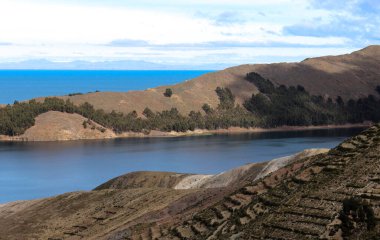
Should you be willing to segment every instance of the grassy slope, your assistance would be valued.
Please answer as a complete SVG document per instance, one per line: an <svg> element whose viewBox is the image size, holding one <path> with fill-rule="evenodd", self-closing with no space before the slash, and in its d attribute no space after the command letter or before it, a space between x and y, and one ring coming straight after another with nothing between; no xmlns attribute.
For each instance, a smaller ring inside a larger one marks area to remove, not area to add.
<svg viewBox="0 0 380 240"><path fill-rule="evenodd" d="M192 110L200 110L203 103L208 103L215 108L219 102L215 91L216 87L229 87L236 97L237 103L242 103L257 91L256 87L244 80L245 74L254 71L280 85L303 85L312 95L327 95L334 98L339 95L346 99L368 96L368 94L376 94L375 87L380 84L380 46L371 46L353 53L339 56L331 56L307 59L299 63L287 63L243 65L204 75L199 77L176 85L170 86L174 93L170 99L162 95L168 86L154 88L143 91L133 91L125 93L101 92L61 98L70 98L74 103L79 104L86 101L101 109L108 111L114 110L127 113L135 110L140 114L146 106L158 112L175 106L183 113L187 114Z"/></svg>
<svg viewBox="0 0 380 240"><path fill-rule="evenodd" d="M127 113L136 110L140 116L145 107L158 111L175 107L183 114L187 114L192 110L200 110L203 103L208 103L215 108L220 103L215 91L216 87L228 87L236 97L236 102L241 104L253 94L258 92L257 87L244 79L247 73L255 71L277 84L294 85L302 85L312 94L319 95L327 95L333 97L339 95L346 99L366 96L370 94L377 94L374 89L380 82L380 46L371 46L362 50L349 54L338 56L332 56L308 59L298 63L288 63L245 65L229 68L220 72L209 73L194 79L172 86L174 94L171 98L163 96L166 87L151 88L145 91L134 91L122 93L108 92L100 92L81 95L60 97L65 99L69 98L76 104L88 102L101 109L108 111L116 110ZM47 113L39 117L36 125L25 137L29 139L46 140L98 138L106 138L113 134L95 134L90 133L74 136L66 136L65 129L72 129L84 122L80 119L75 123L73 117L66 115L62 117L66 122L57 123L56 118ZM53 129L49 126L49 121L56 122ZM50 134L54 131L58 134ZM73 126L68 126L69 122Z"/></svg>
<svg viewBox="0 0 380 240"><path fill-rule="evenodd" d="M0 140L16 140L39 141L63 141L67 140L90 139L100 139L115 138L116 134L111 130L107 128L104 133L100 131L101 126L97 123L93 123L85 129L83 126L83 122L88 120L82 116L78 114L72 114L54 111L50 111L42 114L36 117L35 121L35 125L28 129L27 129L25 133L20 136L13 137L5 136L0 135ZM92 127L96 127L93 130Z"/></svg>

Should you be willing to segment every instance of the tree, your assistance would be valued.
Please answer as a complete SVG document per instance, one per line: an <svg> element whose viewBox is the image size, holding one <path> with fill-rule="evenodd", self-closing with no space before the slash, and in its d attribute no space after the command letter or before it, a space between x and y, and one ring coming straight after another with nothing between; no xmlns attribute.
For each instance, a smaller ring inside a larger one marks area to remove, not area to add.
<svg viewBox="0 0 380 240"><path fill-rule="evenodd" d="M245 101L244 107L245 105L246 109L253 113L260 115L263 115L268 114L272 107L272 104L267 96L261 93L259 93L255 95L253 94L251 99L246 102Z"/></svg>
<svg viewBox="0 0 380 240"><path fill-rule="evenodd" d="M155 115L152 110L147 107L146 107L143 112L143 115L147 118L153 118Z"/></svg>
<svg viewBox="0 0 380 240"><path fill-rule="evenodd" d="M299 85L297 85L297 91L301 92L305 92L305 88L303 86Z"/></svg>
<svg viewBox="0 0 380 240"><path fill-rule="evenodd" d="M218 107L218 108L223 109L231 109L234 107L235 103L235 98L229 88L223 88L217 87L216 90L215 90L219 98L220 103Z"/></svg>
<svg viewBox="0 0 380 240"><path fill-rule="evenodd" d="M208 114L212 112L212 109L210 105L206 103L202 106L202 108L206 114Z"/></svg>
<svg viewBox="0 0 380 240"><path fill-rule="evenodd" d="M338 106L343 107L344 106L344 102L341 96L338 96L336 99L336 104L337 102Z"/></svg>
<svg viewBox="0 0 380 240"><path fill-rule="evenodd" d="M169 97L170 98L172 96L173 92L171 88L167 88L165 91L164 95L165 97Z"/></svg>
<svg viewBox="0 0 380 240"><path fill-rule="evenodd" d="M379 84L376 88L376 90L380 95L380 86Z"/></svg>
<svg viewBox="0 0 380 240"><path fill-rule="evenodd" d="M261 93L268 94L273 92L274 90L274 86L272 82L266 79L265 79L259 74L255 72L251 72L246 75L246 79L250 82L254 84L258 89Z"/></svg>

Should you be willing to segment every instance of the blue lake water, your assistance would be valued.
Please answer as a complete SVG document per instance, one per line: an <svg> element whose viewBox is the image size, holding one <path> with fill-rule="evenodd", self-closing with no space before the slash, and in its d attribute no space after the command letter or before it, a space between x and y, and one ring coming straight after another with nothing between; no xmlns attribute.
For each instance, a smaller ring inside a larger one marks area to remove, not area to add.
<svg viewBox="0 0 380 240"><path fill-rule="evenodd" d="M186 70L166 71L143 71L95 70L39 70L0 70L0 104L12 103L16 100L26 100L37 97L46 96L52 96L65 95L71 93L84 93L97 91L114 91L123 92L131 90L142 90L153 87L163 85L169 85L177 83L200 76L211 71L198 70L190 71Z"/></svg>
<svg viewBox="0 0 380 240"><path fill-rule="evenodd" d="M347 137L358 133L363 129L337 129L335 130L325 130L286 132L204 136L172 138L120 139L112 140L36 143L0 143L0 203L18 200L32 199L50 196L70 191L89 190L112 178L132 171L147 170L210 174L218 173L247 163L258 162L289 155L310 148L330 148L335 146Z"/></svg>

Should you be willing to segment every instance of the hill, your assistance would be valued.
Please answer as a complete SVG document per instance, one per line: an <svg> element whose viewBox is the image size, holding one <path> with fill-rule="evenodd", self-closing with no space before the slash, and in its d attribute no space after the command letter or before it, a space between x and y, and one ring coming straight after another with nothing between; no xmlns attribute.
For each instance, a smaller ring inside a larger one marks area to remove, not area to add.
<svg viewBox="0 0 380 240"><path fill-rule="evenodd" d="M127 113L136 110L140 115L147 106L154 111L160 111L176 107L182 114L187 114L192 110L196 111L201 110L202 104L207 103L214 107L218 105L219 101L214 89L218 87L230 89L236 98L236 102L241 105L254 94L258 92L257 87L245 80L246 74L252 72L256 72L278 85L294 86L301 85L313 95L329 96L335 99L338 95L347 100L351 98L355 99L372 94L376 95L375 89L380 83L380 46L376 45L346 55L311 58L298 63L285 63L244 65L233 67L220 71L206 74L197 78L176 85L153 88L143 91L134 91L123 93L101 92L61 98L69 99L76 104L88 102L98 108L107 111L113 110ZM170 99L163 95L166 88L172 88L174 94Z"/></svg>
<svg viewBox="0 0 380 240"><path fill-rule="evenodd" d="M225 185L209 186L216 181L210 181L205 185L189 189L177 189L180 184L193 175L188 174L139 172L125 175L114 179L93 191L69 193L46 199L10 203L0 206L0 239L135 239L321 239L375 239L380 232L379 217L379 193L380 125L376 125L358 135L345 141L330 151L307 151L289 158L284 158L263 163L244 166L209 178L217 179L220 183L224 181ZM236 181L229 182L229 178Z"/></svg>
<svg viewBox="0 0 380 240"><path fill-rule="evenodd" d="M171 231L161 238L170 239L290 239L376 239L380 233L380 228L378 221L380 216L379 207L379 179L380 141L380 130L379 125L371 128L359 135L345 141L326 155L319 155L303 159L278 170L258 181L254 181L233 193L215 205L199 212L181 224L170 227Z"/></svg>
<svg viewBox="0 0 380 240"><path fill-rule="evenodd" d="M253 128L273 128L327 126L349 124L360 124L380 121L380 46L372 46L346 55L307 59L299 63L290 63L243 65L204 75L173 86L164 86L141 91L134 91L122 93L108 92L98 92L86 94L74 94L54 98L48 97L14 104L0 109L0 134L2 139L45 140L81 139L138 136L168 136L172 132L182 135L191 134L198 131L211 132L236 127L249 131ZM65 135L65 128L74 129L81 125L86 126L85 120L96 124L90 128L103 129L103 134L83 134ZM86 119L81 119L67 115L61 118L49 118L48 111L59 111L65 113L78 114ZM71 119L64 123L62 119ZM25 131L34 126L29 132ZM50 127L49 121L53 121Z"/></svg>

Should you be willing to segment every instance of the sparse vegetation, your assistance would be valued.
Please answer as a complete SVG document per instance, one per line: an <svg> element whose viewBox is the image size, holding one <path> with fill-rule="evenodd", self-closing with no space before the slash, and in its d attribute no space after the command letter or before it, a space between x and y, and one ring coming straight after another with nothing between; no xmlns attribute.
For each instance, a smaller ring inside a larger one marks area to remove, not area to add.
<svg viewBox="0 0 380 240"><path fill-rule="evenodd" d="M67 95L70 96L74 96L79 95L83 95L83 93L78 93L80 92L76 93L71 93Z"/></svg>

